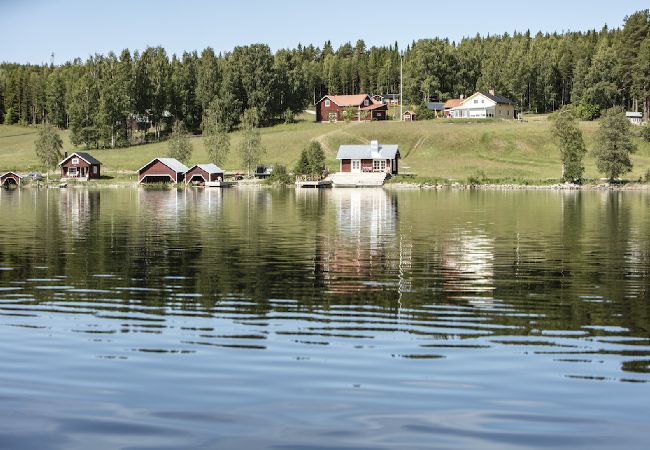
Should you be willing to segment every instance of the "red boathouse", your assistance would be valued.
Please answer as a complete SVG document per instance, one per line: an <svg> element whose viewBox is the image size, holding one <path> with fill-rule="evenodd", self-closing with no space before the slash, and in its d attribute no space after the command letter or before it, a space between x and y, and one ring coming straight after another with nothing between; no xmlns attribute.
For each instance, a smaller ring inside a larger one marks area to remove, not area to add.
<svg viewBox="0 0 650 450"><path fill-rule="evenodd" d="M198 164L189 169L185 175L185 180L187 184L194 182L202 183L209 182L223 181L225 172L220 168L214 164Z"/></svg>
<svg viewBox="0 0 650 450"><path fill-rule="evenodd" d="M185 173L189 170L186 166L179 161L173 158L155 158L138 170L138 178L140 183L155 182L167 182L178 183L184 180Z"/></svg>
<svg viewBox="0 0 650 450"><path fill-rule="evenodd" d="M22 177L18 174L14 172L8 172L1 175L0 176L0 186L4 186L8 187L9 185L13 185L20 186Z"/></svg>

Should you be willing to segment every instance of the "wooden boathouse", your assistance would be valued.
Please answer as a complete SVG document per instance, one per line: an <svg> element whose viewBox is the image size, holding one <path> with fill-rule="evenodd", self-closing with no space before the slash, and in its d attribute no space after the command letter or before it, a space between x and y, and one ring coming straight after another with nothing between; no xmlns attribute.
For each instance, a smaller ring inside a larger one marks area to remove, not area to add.
<svg viewBox="0 0 650 450"><path fill-rule="evenodd" d="M182 163L174 158L154 158L153 160L146 164L138 170L138 177L139 183L166 182L178 183L184 181L185 175L189 169Z"/></svg>
<svg viewBox="0 0 650 450"><path fill-rule="evenodd" d="M187 184L194 183L202 184L212 182L220 182L224 180L225 171L214 164L210 163L208 164L196 164L187 171L185 175L185 180Z"/></svg>
<svg viewBox="0 0 650 450"><path fill-rule="evenodd" d="M20 186L22 177L18 174L14 172L6 172L0 176L0 186L7 187L11 185Z"/></svg>

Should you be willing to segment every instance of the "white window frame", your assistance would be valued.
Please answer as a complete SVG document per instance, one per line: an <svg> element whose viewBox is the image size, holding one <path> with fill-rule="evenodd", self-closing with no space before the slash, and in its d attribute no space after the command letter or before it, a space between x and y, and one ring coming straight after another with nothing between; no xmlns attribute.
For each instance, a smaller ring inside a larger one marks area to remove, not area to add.
<svg viewBox="0 0 650 450"><path fill-rule="evenodd" d="M375 159L374 161L373 159L373 171L385 171L386 169L386 161L382 159L380 160Z"/></svg>
<svg viewBox="0 0 650 450"><path fill-rule="evenodd" d="M72 163L74 165L78 165L79 163L79 158L72 158L71 164Z"/></svg>
<svg viewBox="0 0 650 450"><path fill-rule="evenodd" d="M331 101L328 99L326 99L325 102L325 107L330 107L331 105Z"/></svg>
<svg viewBox="0 0 650 450"><path fill-rule="evenodd" d="M368 106L369 104L369 103L368 99L365 99L363 103L365 105L363 106Z"/></svg>
<svg viewBox="0 0 650 450"><path fill-rule="evenodd" d="M77 176L78 172L76 167L69 167L67 172L68 176Z"/></svg>
<svg viewBox="0 0 650 450"><path fill-rule="evenodd" d="M361 160L357 159L352 159L351 162L351 172L361 172Z"/></svg>
<svg viewBox="0 0 650 450"><path fill-rule="evenodd" d="M92 166L92 168L93 174L97 174L98 172L98 167L96 166Z"/></svg>

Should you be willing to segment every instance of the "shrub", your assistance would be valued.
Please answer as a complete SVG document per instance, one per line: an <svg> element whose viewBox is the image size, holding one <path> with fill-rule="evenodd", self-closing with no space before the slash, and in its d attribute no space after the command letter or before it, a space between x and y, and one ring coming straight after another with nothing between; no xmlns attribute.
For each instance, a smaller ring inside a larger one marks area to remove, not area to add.
<svg viewBox="0 0 650 450"><path fill-rule="evenodd" d="M296 122L294 112L290 109L286 109L288 110L285 110L282 116L285 124L292 124Z"/></svg>
<svg viewBox="0 0 650 450"><path fill-rule="evenodd" d="M646 142L650 142L650 124L645 124L645 125L641 127L640 134L642 139Z"/></svg>
<svg viewBox="0 0 650 450"><path fill-rule="evenodd" d="M600 106L585 101L581 101L576 107L575 111L577 115L581 120L588 121L592 121L600 117Z"/></svg>
<svg viewBox="0 0 650 450"><path fill-rule="evenodd" d="M285 165L275 164L272 171L270 176L267 178L267 182L273 184L290 184L294 182L294 178L288 173Z"/></svg>
<svg viewBox="0 0 650 450"><path fill-rule="evenodd" d="M428 109L426 105L422 104L418 105L415 111L417 120L430 120L435 118L435 116L434 112Z"/></svg>

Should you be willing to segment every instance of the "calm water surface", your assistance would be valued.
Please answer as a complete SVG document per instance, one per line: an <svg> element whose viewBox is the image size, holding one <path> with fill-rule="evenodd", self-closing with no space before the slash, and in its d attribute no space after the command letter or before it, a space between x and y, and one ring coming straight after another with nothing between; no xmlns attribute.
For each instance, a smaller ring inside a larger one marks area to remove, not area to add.
<svg viewBox="0 0 650 450"><path fill-rule="evenodd" d="M642 193L550 192L440 192L365 190L298 191L241 189L196 191L90 190L41 190L0 191L0 449L261 449L648 448L650 419L650 195Z"/></svg>

